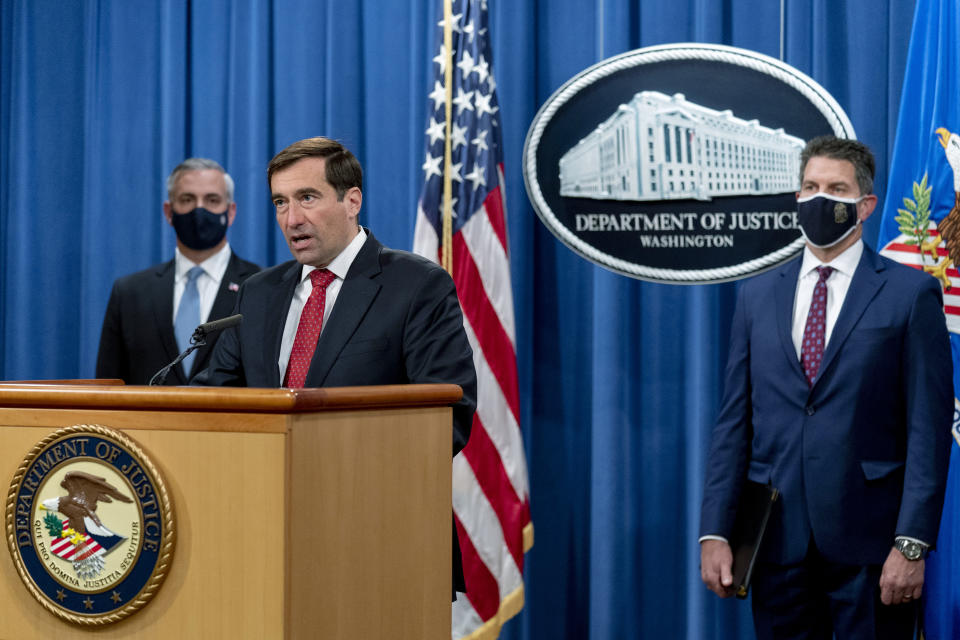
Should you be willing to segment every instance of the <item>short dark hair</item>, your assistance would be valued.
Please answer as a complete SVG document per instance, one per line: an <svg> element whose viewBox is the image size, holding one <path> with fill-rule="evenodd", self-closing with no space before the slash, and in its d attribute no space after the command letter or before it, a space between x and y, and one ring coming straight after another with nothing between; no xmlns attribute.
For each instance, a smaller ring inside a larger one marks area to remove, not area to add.
<svg viewBox="0 0 960 640"><path fill-rule="evenodd" d="M800 180L802 184L806 166L809 160L814 157L824 157L851 162L855 169L855 176L861 195L870 195L873 191L873 182L875 175L875 160L873 154L867 146L856 140L836 137L832 135L825 135L811 139L801 153Z"/></svg>
<svg viewBox="0 0 960 640"><path fill-rule="evenodd" d="M325 179L337 192L338 200L342 200L348 190L355 187L362 191L362 167L354 155L338 141L324 137L314 137L295 142L276 154L270 162L267 169L268 188L271 188L272 177L276 172L284 169L305 158L316 157L325 159Z"/></svg>

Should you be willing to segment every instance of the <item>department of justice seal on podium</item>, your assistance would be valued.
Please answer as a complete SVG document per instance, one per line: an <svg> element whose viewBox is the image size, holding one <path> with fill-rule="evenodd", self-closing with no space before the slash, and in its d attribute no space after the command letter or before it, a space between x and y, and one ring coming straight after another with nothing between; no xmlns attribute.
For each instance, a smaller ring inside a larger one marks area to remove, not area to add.
<svg viewBox="0 0 960 640"><path fill-rule="evenodd" d="M170 570L176 535L172 501L158 469L135 441L119 431L98 425L77 425L58 430L39 442L26 456L11 482L6 505L6 540L16 569L28 590L46 610L63 619L79 625L106 625L134 614L155 595Z"/></svg>

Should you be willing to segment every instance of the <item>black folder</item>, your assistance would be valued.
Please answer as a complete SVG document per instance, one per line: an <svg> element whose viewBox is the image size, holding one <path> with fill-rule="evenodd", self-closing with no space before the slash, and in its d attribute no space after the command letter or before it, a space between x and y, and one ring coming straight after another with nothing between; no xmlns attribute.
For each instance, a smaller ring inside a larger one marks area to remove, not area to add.
<svg viewBox="0 0 960 640"><path fill-rule="evenodd" d="M741 496L731 541L731 548L733 552L733 584L738 598L743 599L747 597L758 554L774 504L779 496L779 491L771 486L747 480L745 484Z"/></svg>

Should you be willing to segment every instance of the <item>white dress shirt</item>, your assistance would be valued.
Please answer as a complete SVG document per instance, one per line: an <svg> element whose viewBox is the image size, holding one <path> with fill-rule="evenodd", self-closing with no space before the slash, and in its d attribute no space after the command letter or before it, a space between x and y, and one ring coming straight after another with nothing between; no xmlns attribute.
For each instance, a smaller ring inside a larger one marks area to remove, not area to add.
<svg viewBox="0 0 960 640"><path fill-rule="evenodd" d="M800 358L803 336L815 286L819 278L817 267L822 266L831 266L834 270L826 281L827 291L824 350L828 347L831 335L855 271L863 254L863 241L859 240L830 262L825 265L805 246L794 298L792 329L792 337L798 359Z"/></svg>
<svg viewBox="0 0 960 640"><path fill-rule="evenodd" d="M175 266L173 316L172 320L174 323L187 280L187 272L195 266L200 266L204 272L198 277L196 282L199 296L201 323L207 322L232 253L228 242L221 250L198 265L186 258L177 247L175 254Z"/></svg>
<svg viewBox="0 0 960 640"><path fill-rule="evenodd" d="M312 282L308 276L317 267L302 265L299 283L295 289L284 327L278 362L280 380L284 378L296 336L302 311L313 289ZM334 258L326 268L337 277L327 286L326 292L321 334L326 325L349 269L362 247L367 237L365 230L361 227L355 237L336 258Z"/></svg>

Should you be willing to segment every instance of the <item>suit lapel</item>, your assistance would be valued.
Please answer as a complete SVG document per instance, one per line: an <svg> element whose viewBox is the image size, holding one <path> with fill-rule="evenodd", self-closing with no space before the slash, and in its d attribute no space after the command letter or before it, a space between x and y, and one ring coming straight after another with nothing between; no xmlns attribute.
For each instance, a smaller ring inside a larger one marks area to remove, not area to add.
<svg viewBox="0 0 960 640"><path fill-rule="evenodd" d="M231 284L236 285L244 280L249 271L243 266L235 254L231 253L230 257L207 321L227 317L232 311L235 305L237 296L237 289L231 290ZM213 343L208 343L196 351L192 369L191 376L207 366L212 349Z"/></svg>
<svg viewBox="0 0 960 640"><path fill-rule="evenodd" d="M829 339L817 377L814 381L814 388L839 352L843 344L859 321L868 305L885 283L885 279L881 274L883 266L875 253L864 245L863 254L852 279L835 325Z"/></svg>
<svg viewBox="0 0 960 640"><path fill-rule="evenodd" d="M306 379L306 387L322 387L325 380L341 351L355 331L381 288L372 278L380 273L380 253L382 246L367 229L368 236L348 272L336 300L334 308L323 329Z"/></svg>
<svg viewBox="0 0 960 640"><path fill-rule="evenodd" d="M158 282L157 287L151 287L152 302L155 324L159 337L160 342L164 350L167 362L172 362L179 354L173 327L173 299L175 270L174 261L172 260L163 264L154 272ZM177 378L180 385L186 381L180 364L171 371Z"/></svg>
<svg viewBox="0 0 960 640"><path fill-rule="evenodd" d="M803 258L794 260L781 270L780 274L781 280L775 291L776 316L778 333L785 357L797 375L804 379L804 374L793 342L792 331L795 296L801 262Z"/></svg>

